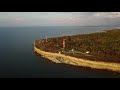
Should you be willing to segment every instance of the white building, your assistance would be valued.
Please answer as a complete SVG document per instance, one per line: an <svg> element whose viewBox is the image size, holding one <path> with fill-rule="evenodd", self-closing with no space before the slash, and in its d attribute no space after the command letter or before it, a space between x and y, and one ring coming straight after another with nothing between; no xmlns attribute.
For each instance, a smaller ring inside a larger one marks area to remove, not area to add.
<svg viewBox="0 0 120 90"><path fill-rule="evenodd" d="M89 54L90 52L91 51L86 51L86 54Z"/></svg>

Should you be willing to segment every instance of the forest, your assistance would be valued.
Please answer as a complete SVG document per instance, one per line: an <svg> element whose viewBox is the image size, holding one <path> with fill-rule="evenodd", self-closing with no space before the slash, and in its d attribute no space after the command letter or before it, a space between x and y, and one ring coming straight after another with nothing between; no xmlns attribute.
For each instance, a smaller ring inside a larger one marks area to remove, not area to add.
<svg viewBox="0 0 120 90"><path fill-rule="evenodd" d="M120 59L120 29L116 29L112 30L104 30L103 32L99 32L88 34L83 34L71 36L67 36L52 38L48 38L46 42L46 39L38 40L36 42L36 47L37 47L45 51L53 52L57 52L58 53L59 51L63 52L61 51L68 53L66 52L70 52L73 48L74 52L74 54L78 55L79 54L85 54L86 50L87 51L91 52L88 54L90 55L99 57L114 58ZM63 40L65 40L65 46L63 49Z"/></svg>

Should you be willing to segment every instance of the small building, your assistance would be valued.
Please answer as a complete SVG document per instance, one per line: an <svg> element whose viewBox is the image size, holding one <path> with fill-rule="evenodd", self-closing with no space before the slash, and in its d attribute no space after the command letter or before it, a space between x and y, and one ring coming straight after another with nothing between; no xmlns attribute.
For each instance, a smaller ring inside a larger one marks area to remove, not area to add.
<svg viewBox="0 0 120 90"><path fill-rule="evenodd" d="M59 51L59 54L61 54L61 51Z"/></svg>
<svg viewBox="0 0 120 90"><path fill-rule="evenodd" d="M74 50L75 49L71 49L72 53Z"/></svg>
<svg viewBox="0 0 120 90"><path fill-rule="evenodd" d="M90 52L91 51L86 51L86 54L89 54Z"/></svg>

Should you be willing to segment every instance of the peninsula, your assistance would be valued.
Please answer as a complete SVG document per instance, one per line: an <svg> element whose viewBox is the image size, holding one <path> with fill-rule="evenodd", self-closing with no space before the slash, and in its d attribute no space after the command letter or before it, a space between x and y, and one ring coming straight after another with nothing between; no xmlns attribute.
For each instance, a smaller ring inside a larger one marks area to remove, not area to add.
<svg viewBox="0 0 120 90"><path fill-rule="evenodd" d="M34 43L34 51L43 57L48 59L56 63L62 63L74 65L79 66L88 67L96 69L102 69L109 70L113 71L120 72L120 29L116 29L112 30L105 30L102 32L98 32L89 34L85 34L69 36L58 37L52 38L47 38L46 36L46 39L36 40Z"/></svg>

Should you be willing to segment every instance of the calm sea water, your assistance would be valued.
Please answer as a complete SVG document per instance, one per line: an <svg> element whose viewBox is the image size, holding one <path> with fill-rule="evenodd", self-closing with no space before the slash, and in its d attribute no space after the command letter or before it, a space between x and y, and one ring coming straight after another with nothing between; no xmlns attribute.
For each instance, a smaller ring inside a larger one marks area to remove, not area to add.
<svg viewBox="0 0 120 90"><path fill-rule="evenodd" d="M94 78L99 77L97 78L106 77L120 77L120 74L115 73L107 71L103 71L88 69L79 67L75 67L70 65L62 64L57 64L52 62L48 60L35 55L33 52L33 44L34 40L40 39L45 37L45 35L48 35L48 37L55 37L67 35L81 34L84 33L90 33L103 30L105 29L109 29L112 27L74 27L70 26L72 27L1 27L0 30L0 78Z"/></svg>

